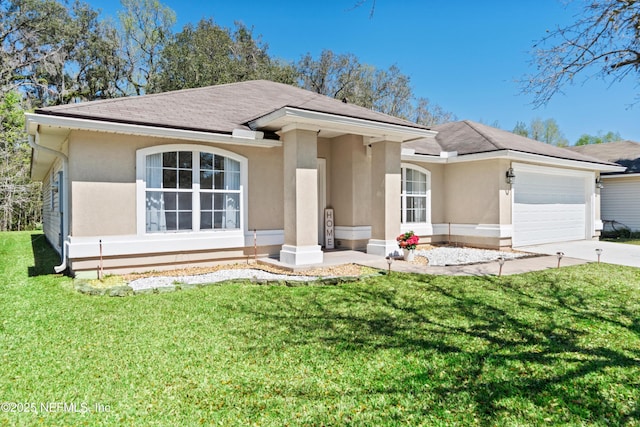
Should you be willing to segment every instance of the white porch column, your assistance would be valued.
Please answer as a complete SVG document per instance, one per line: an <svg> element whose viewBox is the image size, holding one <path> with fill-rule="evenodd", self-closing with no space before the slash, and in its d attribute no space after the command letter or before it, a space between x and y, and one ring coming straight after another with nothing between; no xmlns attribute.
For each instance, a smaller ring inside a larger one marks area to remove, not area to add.
<svg viewBox="0 0 640 427"><path fill-rule="evenodd" d="M284 156L284 244L280 252L280 261L287 264L296 265L317 264L323 262L323 254L318 243L318 214L317 129L305 128L297 125L282 128L282 133Z"/></svg>
<svg viewBox="0 0 640 427"><path fill-rule="evenodd" d="M371 238L367 246L367 253L382 256L386 256L399 250L395 239L400 234L401 218L401 142L384 141L372 144L371 162Z"/></svg>

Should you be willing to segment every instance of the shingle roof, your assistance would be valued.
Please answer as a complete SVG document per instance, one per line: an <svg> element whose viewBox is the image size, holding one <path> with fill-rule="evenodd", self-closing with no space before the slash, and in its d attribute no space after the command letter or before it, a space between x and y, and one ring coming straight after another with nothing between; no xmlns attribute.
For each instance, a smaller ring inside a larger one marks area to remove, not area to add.
<svg viewBox="0 0 640 427"><path fill-rule="evenodd" d="M599 159L604 161L613 162L628 168L624 173L640 173L640 143L626 140L627 141L620 141L607 143L568 147L573 151Z"/></svg>
<svg viewBox="0 0 640 427"><path fill-rule="evenodd" d="M38 109L35 113L122 123L146 125L207 132L230 133L235 129L248 129L248 122L284 107L292 107L307 110L422 129L429 128L352 104L345 103L329 97L288 85L264 80L256 80L237 83L182 90L149 95L78 103Z"/></svg>
<svg viewBox="0 0 640 427"><path fill-rule="evenodd" d="M607 160L603 160L531 139L506 131L471 121L464 121L452 122L432 127L432 129L438 132L434 141L426 139L405 143L404 147L413 148L417 154L434 155L439 155L441 151L451 152L456 151L461 155L507 150L539 155L556 158L598 163L611 164Z"/></svg>

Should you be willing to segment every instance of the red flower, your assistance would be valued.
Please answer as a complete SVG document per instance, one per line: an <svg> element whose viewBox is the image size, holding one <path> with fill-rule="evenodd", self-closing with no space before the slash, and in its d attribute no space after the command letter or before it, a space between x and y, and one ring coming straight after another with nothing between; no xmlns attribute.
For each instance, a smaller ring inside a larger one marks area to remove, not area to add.
<svg viewBox="0 0 640 427"><path fill-rule="evenodd" d="M396 239L400 248L407 249L411 249L409 250L415 249L419 242L419 236L415 235L413 231L409 231L398 236Z"/></svg>

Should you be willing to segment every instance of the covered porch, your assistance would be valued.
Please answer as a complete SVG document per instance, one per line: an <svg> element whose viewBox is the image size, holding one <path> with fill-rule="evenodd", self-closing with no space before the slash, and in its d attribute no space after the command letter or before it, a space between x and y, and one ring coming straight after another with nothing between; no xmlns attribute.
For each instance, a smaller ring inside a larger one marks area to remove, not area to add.
<svg viewBox="0 0 640 427"><path fill-rule="evenodd" d="M276 132L283 144L284 184L284 242L279 253L279 263L289 266L306 266L324 263L324 247L365 251L369 255L384 257L397 250L396 236L401 232L401 146L403 142L423 138L434 138L434 132L407 122L405 126L302 110L286 107L250 123L253 129ZM331 209L333 228L325 229L325 209Z"/></svg>

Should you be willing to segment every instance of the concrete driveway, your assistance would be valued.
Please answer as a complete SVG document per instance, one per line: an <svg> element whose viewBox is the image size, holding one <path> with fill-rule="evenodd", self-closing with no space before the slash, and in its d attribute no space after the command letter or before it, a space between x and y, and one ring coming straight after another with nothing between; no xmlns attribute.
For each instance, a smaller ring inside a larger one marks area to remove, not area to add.
<svg viewBox="0 0 640 427"><path fill-rule="evenodd" d="M576 241L555 243L536 245L514 248L516 250L540 254L554 255L558 252L564 252L565 257L576 258L594 262L597 260L596 248L602 249L601 262L627 266L640 267L640 245L634 245L619 243L599 241Z"/></svg>

